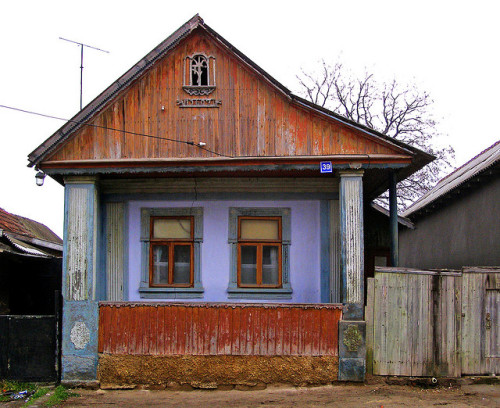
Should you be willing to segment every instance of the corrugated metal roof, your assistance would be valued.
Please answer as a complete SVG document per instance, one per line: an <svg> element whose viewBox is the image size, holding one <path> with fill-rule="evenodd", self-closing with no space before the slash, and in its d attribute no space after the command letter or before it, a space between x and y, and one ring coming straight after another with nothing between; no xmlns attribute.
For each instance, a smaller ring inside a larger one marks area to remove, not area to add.
<svg viewBox="0 0 500 408"><path fill-rule="evenodd" d="M407 217L421 210L439 198L445 195L482 172L489 168L500 160L500 140L483 151L442 179L437 183L435 187L425 194L402 213L402 216Z"/></svg>
<svg viewBox="0 0 500 408"><path fill-rule="evenodd" d="M4 233L4 237L18 250L21 252L31 255L42 257L50 257L50 254L49 254L21 241L14 238Z"/></svg>

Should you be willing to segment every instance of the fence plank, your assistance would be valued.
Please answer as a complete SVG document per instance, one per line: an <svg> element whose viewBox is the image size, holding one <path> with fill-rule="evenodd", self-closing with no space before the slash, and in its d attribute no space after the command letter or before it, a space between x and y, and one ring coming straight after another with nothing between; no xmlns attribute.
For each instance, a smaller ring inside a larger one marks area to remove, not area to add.
<svg viewBox="0 0 500 408"><path fill-rule="evenodd" d="M374 315L373 317L374 309L374 302L369 300L374 299L374 292L375 288L374 283L374 278L367 278L367 297L368 301L365 309L366 331L366 346L367 350L366 355L366 369L368 374L373 374L373 359L374 337Z"/></svg>

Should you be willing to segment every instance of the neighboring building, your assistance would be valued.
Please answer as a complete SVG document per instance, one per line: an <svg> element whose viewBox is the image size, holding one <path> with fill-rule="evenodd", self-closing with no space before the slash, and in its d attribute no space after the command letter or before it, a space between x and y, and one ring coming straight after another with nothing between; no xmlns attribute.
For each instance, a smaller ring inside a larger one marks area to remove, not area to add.
<svg viewBox="0 0 500 408"><path fill-rule="evenodd" d="M436 186L418 200L402 214L414 223L415 229L400 228L400 266L411 267L423 269L435 268L460 269L464 266L500 266L500 140L438 182Z"/></svg>
<svg viewBox="0 0 500 408"><path fill-rule="evenodd" d="M33 315L54 314L54 292L61 289L62 259L62 240L46 226L30 219L12 214L0 208L0 283L0 314Z"/></svg>
<svg viewBox="0 0 500 408"><path fill-rule="evenodd" d="M65 186L65 245L63 291L64 303L62 376L64 381L96 379L98 362L101 381L173 381L182 374L183 382L208 380L218 363L225 367L216 381L236 381L228 377L240 367L258 364L239 376L256 375L253 381L282 381L309 357L330 367L321 378L310 379L304 370L300 377L304 383L331 381L339 368L339 379L362 379L364 375L363 335L364 277L363 207L397 181L409 176L431 161L434 157L297 97L195 16L158 46L29 155L29 162ZM266 378L262 367L272 367L272 357L298 356ZM192 360L172 360L180 355L213 357L191 370ZM160 374L156 355L170 371ZM338 323L340 308L349 324ZM243 355L252 355L255 359L238 360ZM348 335L351 343L338 340Z"/></svg>

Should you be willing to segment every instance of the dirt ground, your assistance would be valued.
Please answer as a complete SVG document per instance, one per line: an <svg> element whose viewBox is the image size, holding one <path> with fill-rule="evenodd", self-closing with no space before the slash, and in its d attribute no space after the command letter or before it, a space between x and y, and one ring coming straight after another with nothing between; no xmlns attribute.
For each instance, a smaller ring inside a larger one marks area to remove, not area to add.
<svg viewBox="0 0 500 408"><path fill-rule="evenodd" d="M62 407L114 407L125 408L148 407L188 407L192 408L203 407L338 407L346 408L371 407L381 408L398 407L428 407L437 406L460 407L500 407L500 385L480 384L432 388L410 385L392 385L382 382L369 384L330 385L311 388L279 387L274 386L261 390L244 391L236 390L210 390L181 391L159 390L76 390L81 396L66 401Z"/></svg>

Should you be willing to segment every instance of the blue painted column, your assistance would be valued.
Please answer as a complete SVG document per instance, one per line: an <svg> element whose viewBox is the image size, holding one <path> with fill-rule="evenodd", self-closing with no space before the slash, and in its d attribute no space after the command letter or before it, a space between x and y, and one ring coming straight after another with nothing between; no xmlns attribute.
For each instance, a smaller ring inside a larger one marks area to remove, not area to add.
<svg viewBox="0 0 500 408"><path fill-rule="evenodd" d="M96 297L97 277L97 259L99 216L98 192L95 177L67 177L65 181L64 245L63 264L63 319L62 342L62 381L69 382L95 381L97 368L98 308Z"/></svg>
<svg viewBox="0 0 500 408"><path fill-rule="evenodd" d="M364 256L363 201L362 170L340 171L340 215L341 249L342 291L342 303L355 305L360 308L360 312L356 312L356 319L362 320L363 316L363 312L362 307L364 303Z"/></svg>
<svg viewBox="0 0 500 408"><path fill-rule="evenodd" d="M342 289L342 301L345 305L342 321L339 322L339 373L338 377L340 381L364 381L366 370L366 324L363 320L364 312L364 240L363 217L363 199L362 170L340 171L340 231L341 253Z"/></svg>

